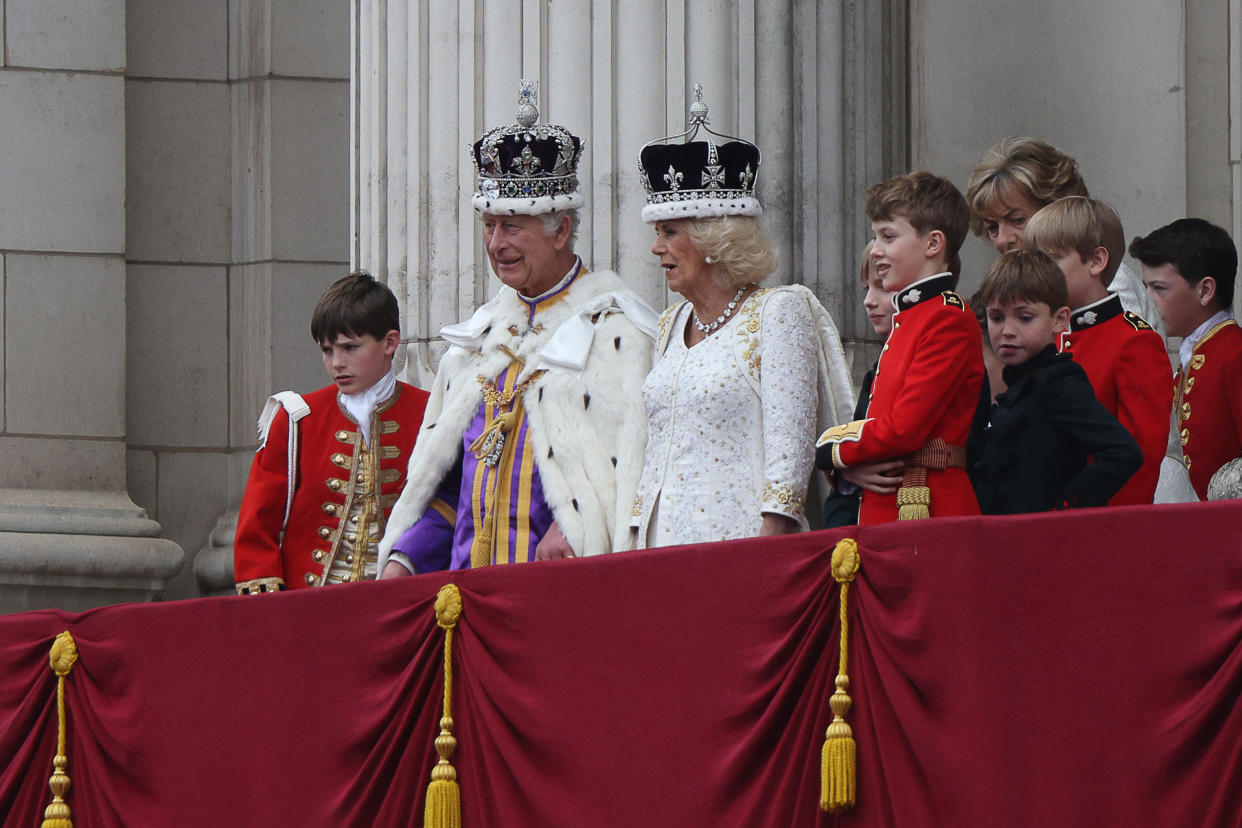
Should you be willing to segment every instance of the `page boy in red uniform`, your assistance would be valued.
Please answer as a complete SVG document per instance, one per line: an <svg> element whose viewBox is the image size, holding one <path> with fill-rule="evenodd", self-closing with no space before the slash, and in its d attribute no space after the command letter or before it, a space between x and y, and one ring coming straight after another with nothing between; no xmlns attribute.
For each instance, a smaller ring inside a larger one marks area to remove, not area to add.
<svg viewBox="0 0 1242 828"><path fill-rule="evenodd" d="M428 393L397 380L391 364L400 339L398 303L390 290L366 273L353 273L335 282L320 299L311 318L311 334L320 347L333 384L303 397L291 391L270 397L259 420L260 447L254 459L242 501L234 546L235 583L238 594L251 594L375 578L378 545L388 515L404 484L409 455L420 427Z"/></svg>
<svg viewBox="0 0 1242 828"><path fill-rule="evenodd" d="M1120 219L1108 204L1081 196L1069 196L1041 208L1026 224L1026 244L1052 257L1065 275L1071 311L1069 329L1060 335L1059 351L1070 354L1085 371L1099 401L1135 438L1143 457L1141 469L1108 501L1109 505L1152 504L1169 438L1170 412L1173 400L1172 371L1162 338L1140 315L1124 310L1119 296L1107 290L1124 256L1124 236Z"/></svg>
<svg viewBox="0 0 1242 828"><path fill-rule="evenodd" d="M1205 498L1213 474L1224 464L1242 455L1242 333L1231 312L1237 268L1237 250L1226 231L1201 219L1186 217L1133 240L1129 251L1142 265L1144 283L1164 320L1169 335L1183 337L1179 352L1180 369L1175 379L1174 420L1179 432L1190 480L1199 498Z"/></svg>
<svg viewBox="0 0 1242 828"><path fill-rule="evenodd" d="M873 524L899 519L979 514L978 505L965 469L965 445L980 395L984 371L980 327L954 288L957 280L949 268L963 241L971 218L964 197L950 181L923 171L894 178L867 190L866 210L875 236L872 253L885 290L895 291L893 326L876 367L867 418L829 428L817 441L817 465L822 469L846 469L859 464L885 460L904 460L902 483L895 493L863 492L858 523Z"/></svg>

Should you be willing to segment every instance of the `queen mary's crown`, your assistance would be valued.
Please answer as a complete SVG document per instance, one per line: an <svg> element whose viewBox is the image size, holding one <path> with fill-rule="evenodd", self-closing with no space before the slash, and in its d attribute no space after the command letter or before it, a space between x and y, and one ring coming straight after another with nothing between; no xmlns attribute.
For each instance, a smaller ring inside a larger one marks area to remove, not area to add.
<svg viewBox="0 0 1242 828"><path fill-rule="evenodd" d="M754 144L716 132L708 126L708 107L702 100L702 86L694 84L695 102L690 106L688 131L648 143L640 152L639 167L648 196L641 213L642 219L648 223L682 218L697 218L732 215L757 216L763 211L755 195L756 178L761 158L759 150ZM702 128L705 140L694 140Z"/></svg>
<svg viewBox="0 0 1242 828"><path fill-rule="evenodd" d="M478 176L478 188L472 199L472 207L480 213L536 215L580 207L584 201L578 189L577 170L584 143L563 127L555 124L538 123L538 82L522 80L519 86L517 123L490 130L472 146L472 156Z"/></svg>

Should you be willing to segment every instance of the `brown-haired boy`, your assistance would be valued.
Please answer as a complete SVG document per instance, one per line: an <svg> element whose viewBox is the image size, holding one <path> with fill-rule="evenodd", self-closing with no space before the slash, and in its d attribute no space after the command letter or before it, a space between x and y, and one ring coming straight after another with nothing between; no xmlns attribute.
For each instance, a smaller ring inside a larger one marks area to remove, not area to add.
<svg viewBox="0 0 1242 828"><path fill-rule="evenodd" d="M375 578L378 546L387 517L404 484L407 462L423 417L428 393L396 380L391 363L400 339L397 301L389 289L365 273L354 273L336 281L320 299L312 315L311 330L333 384L303 397L290 391L271 396L259 420L260 447L254 459L241 505L234 547L235 584L240 595Z"/></svg>
<svg viewBox="0 0 1242 828"><path fill-rule="evenodd" d="M1134 437L1143 455L1143 466L1111 500L1110 505L1151 504L1155 495L1168 442L1173 397L1171 368L1162 337L1141 317L1123 309L1119 296L1107 289L1124 255L1124 237L1120 220L1108 204L1087 197L1073 196L1060 199L1040 209L1026 225L1027 246L1045 253L1056 262L1064 274L1071 310L1069 328L1060 337L1059 350L1070 354L1083 367L1098 399Z"/></svg>
<svg viewBox="0 0 1242 828"><path fill-rule="evenodd" d="M1164 319L1169 335L1183 337L1179 352L1180 369L1176 379L1175 418L1191 482L1198 496L1205 499L1212 476L1224 464L1242 456L1242 332L1231 312L1237 268L1237 252L1226 230L1201 219L1185 217L1133 240L1129 251L1142 265L1144 284Z"/></svg>
<svg viewBox="0 0 1242 828"><path fill-rule="evenodd" d="M867 190L866 210L875 236L871 254L885 290L895 291L893 326L876 368L867 417L828 429L817 441L817 465L822 469L846 469L878 461L904 461L901 487L894 493L863 491L858 523L867 524L922 517L978 514L978 506L965 469L965 444L979 397L983 375L980 330L972 313L954 291L956 276L949 271L966 233L970 216L964 199L953 183L923 171L894 178Z"/></svg>
<svg viewBox="0 0 1242 828"><path fill-rule="evenodd" d="M1056 352L1054 341L1070 320L1065 279L1056 264L1047 256L1035 250L1014 250L1001 256L987 274L977 296L986 308L989 336L994 351L1002 363L1007 390L998 396L985 428L972 440L970 473L983 514L1011 514L1105 505L1139 467L1143 459L1131 434L1098 401L1084 371L1068 354Z"/></svg>

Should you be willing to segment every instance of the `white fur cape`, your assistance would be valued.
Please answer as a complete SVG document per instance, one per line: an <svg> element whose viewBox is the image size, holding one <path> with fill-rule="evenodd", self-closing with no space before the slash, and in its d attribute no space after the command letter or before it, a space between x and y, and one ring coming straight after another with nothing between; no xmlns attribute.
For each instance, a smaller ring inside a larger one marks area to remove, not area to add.
<svg viewBox="0 0 1242 828"><path fill-rule="evenodd" d="M380 547L380 572L398 538L423 515L444 476L458 459L463 435L483 401L479 376L495 379L513 360L501 347L509 348L526 362L519 382L540 368L547 371L522 394L534 459L552 515L577 555L595 555L623 548L629 517L643 461L647 429L641 389L651 363L656 314L609 271L583 272L570 286L565 297L538 314L535 321L544 327L520 339L509 330L526 331L529 308L508 286L465 322L441 331L451 345L439 365L418 439L410 458L407 483L390 516Z"/></svg>

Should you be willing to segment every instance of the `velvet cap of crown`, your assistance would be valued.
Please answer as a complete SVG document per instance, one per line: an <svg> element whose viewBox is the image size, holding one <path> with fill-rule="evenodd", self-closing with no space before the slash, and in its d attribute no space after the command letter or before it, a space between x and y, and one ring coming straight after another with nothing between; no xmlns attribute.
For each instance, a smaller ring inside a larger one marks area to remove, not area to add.
<svg viewBox="0 0 1242 828"><path fill-rule="evenodd" d="M561 125L538 123L538 82L522 80L519 87L517 123L490 130L472 146L472 157L478 177L478 187L472 198L472 206L477 212L498 215L538 215L580 207L585 202L578 188L577 169L584 143Z"/></svg>
<svg viewBox="0 0 1242 828"><path fill-rule="evenodd" d="M680 135L659 139L643 146L639 158L639 167L648 196L640 216L647 223L684 218L700 218L731 215L758 216L763 210L755 195L756 178L761 158L759 149L752 143L720 134L708 128L708 106L701 101L701 85L695 84L695 101L690 108L690 128ZM693 140L701 127L706 135L706 140ZM689 139L683 142L676 140L684 137Z"/></svg>

